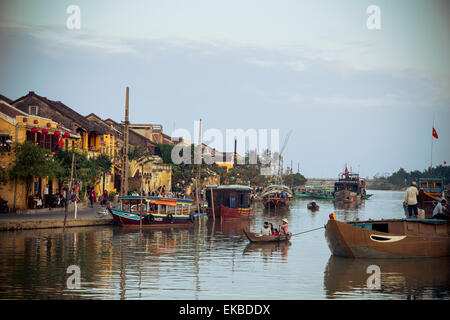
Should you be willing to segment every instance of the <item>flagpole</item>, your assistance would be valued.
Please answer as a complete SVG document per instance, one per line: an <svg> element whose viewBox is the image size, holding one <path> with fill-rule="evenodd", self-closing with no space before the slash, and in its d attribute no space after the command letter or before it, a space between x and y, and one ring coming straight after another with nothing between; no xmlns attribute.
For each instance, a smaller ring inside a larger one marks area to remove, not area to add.
<svg viewBox="0 0 450 320"><path fill-rule="evenodd" d="M430 173L432 169L432 158L433 146L433 142L434 136L433 135L435 128L434 130L435 118L433 114L433 120L432 131L433 129L431 139L431 144L430 161Z"/></svg>

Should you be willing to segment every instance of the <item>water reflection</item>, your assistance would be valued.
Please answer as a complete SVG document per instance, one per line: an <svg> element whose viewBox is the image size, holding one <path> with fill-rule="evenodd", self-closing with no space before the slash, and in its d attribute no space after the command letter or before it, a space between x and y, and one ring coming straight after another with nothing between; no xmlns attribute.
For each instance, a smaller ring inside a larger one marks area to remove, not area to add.
<svg viewBox="0 0 450 320"><path fill-rule="evenodd" d="M402 199L405 193L385 192L375 192L374 196L356 209L338 208L330 200L318 201L320 211L312 212L305 207L309 200L295 199L289 209L264 210L262 203L255 203L253 216L247 220L228 221L210 220L206 223L189 228L174 228L133 230L110 226L83 228L68 228L64 235L60 229L30 230L11 232L0 232L0 299L227 299L263 299L381 298L385 299L430 298L449 298L449 260L389 261L385 262L343 259L331 257L322 229L295 237L286 243L250 244L241 230L248 227L252 231L259 231L265 221L272 222L276 228L284 217L288 219L290 230L294 233L323 226L327 222L329 212L335 212L339 219L351 220L355 217L362 219L396 218L403 217ZM366 288L366 265L381 263L382 291L371 291ZM67 290L67 268L71 265L78 265L81 271L81 289ZM278 290L281 281L284 289Z"/></svg>
<svg viewBox="0 0 450 320"><path fill-rule="evenodd" d="M281 258L281 262L286 263L287 259L288 251L291 245L291 242L282 242L260 243L249 243L245 248L243 252L244 255L259 253L263 260L263 261L267 261L273 258L278 258L278 255L274 255L274 253L280 253Z"/></svg>
<svg viewBox="0 0 450 320"><path fill-rule="evenodd" d="M450 294L450 258L415 259L417 260L405 259L388 260L380 259L349 259L332 256L330 256L324 274L324 286L327 298L340 298L344 296L351 295L362 297L361 295L372 295L376 298L380 298L385 295L402 299L429 299L442 298ZM367 268L371 265L375 265L380 267L381 277L381 289L375 290L367 288L367 280L372 273L367 273Z"/></svg>

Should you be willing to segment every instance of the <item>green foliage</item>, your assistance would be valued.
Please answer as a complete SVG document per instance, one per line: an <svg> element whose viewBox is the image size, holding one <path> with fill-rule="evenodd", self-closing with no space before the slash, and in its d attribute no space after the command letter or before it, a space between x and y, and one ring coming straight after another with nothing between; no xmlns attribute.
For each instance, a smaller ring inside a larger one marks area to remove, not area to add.
<svg viewBox="0 0 450 320"><path fill-rule="evenodd" d="M0 167L0 185L6 185L8 181L8 176L9 178L8 171L5 169L7 168Z"/></svg>
<svg viewBox="0 0 450 320"><path fill-rule="evenodd" d="M412 181L418 181L419 178L443 178L445 185L450 183L450 166L444 166L440 165L431 169L424 170L423 172L416 170L410 172L406 172L402 167L396 172L395 172L390 176L385 179L390 183L398 187L401 187L410 185Z"/></svg>
<svg viewBox="0 0 450 320"><path fill-rule="evenodd" d="M172 151L175 145L165 144L157 144L158 148L159 147L162 157L163 163L169 164L173 164L171 156ZM182 154L181 152L180 155Z"/></svg>
<svg viewBox="0 0 450 320"><path fill-rule="evenodd" d="M30 179L33 177L44 177L49 176L50 178L54 178L63 171L59 162L54 160L50 150L44 149L33 143L29 142L26 142L22 144L17 144L15 148L16 156L14 163L10 171L11 177L16 177L24 179Z"/></svg>
<svg viewBox="0 0 450 320"><path fill-rule="evenodd" d="M96 179L110 170L112 163L108 156L102 154L95 158L88 159L87 154L72 151L60 150L54 156L55 160L58 161L62 169L57 179L62 183L68 183L71 175L72 157L74 153L74 179L84 182L84 184L89 182L94 183Z"/></svg>

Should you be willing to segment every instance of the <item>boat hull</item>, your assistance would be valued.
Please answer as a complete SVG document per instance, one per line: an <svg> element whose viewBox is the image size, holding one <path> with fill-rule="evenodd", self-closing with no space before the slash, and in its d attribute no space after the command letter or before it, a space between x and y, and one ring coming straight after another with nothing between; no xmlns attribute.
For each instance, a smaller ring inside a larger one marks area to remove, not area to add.
<svg viewBox="0 0 450 320"><path fill-rule="evenodd" d="M449 221L438 221L434 225L432 220L420 220L404 219L402 220L392 220L370 221L354 223L340 222L336 220L329 220L326 226L325 236L330 250L333 255L350 258L417 258L450 256ZM378 228L385 225L393 233L381 232L370 228Z"/></svg>
<svg viewBox="0 0 450 320"><path fill-rule="evenodd" d="M290 205L290 201L288 199L276 198L269 198L264 200L264 205L267 209L268 207L272 208L281 207Z"/></svg>
<svg viewBox="0 0 450 320"><path fill-rule="evenodd" d="M214 209L214 213L216 218L222 218L226 220L237 219L249 218L251 216L253 208L231 208L220 205L219 207L215 207ZM211 208L208 208L207 211L209 217L212 217L213 213Z"/></svg>
<svg viewBox="0 0 450 320"><path fill-rule="evenodd" d="M194 224L195 219L198 215L189 216L185 215L176 215L172 216L164 214L143 214L140 220L139 214L121 211L115 209L109 208L108 210L112 216L115 223L121 227L139 227L141 226L146 228L151 227L167 227L186 226L190 226ZM139 221L142 220L142 223Z"/></svg>
<svg viewBox="0 0 450 320"><path fill-rule="evenodd" d="M360 202L361 198L361 196L355 192L353 192L349 190L336 191L334 197L335 201L346 203L352 203L356 202L356 203Z"/></svg>
<svg viewBox="0 0 450 320"><path fill-rule="evenodd" d="M246 229L243 229L244 233L247 237L249 241L253 243L274 242L282 242L290 240L291 236L291 234L287 235L262 235L258 233L253 233Z"/></svg>

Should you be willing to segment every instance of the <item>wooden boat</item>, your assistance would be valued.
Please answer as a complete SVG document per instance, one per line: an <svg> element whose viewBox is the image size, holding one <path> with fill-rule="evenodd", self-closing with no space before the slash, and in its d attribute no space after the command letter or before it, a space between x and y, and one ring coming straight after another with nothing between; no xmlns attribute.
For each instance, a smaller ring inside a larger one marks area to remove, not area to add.
<svg viewBox="0 0 450 320"><path fill-rule="evenodd" d="M446 220L432 219L395 219L343 222L330 218L326 226L325 236L330 250L333 255L350 258L402 258L437 257L450 256L450 221Z"/></svg>
<svg viewBox="0 0 450 320"><path fill-rule="evenodd" d="M310 198L312 197L312 193L315 191L315 187L311 186L298 186L293 188L293 194L295 197L304 198Z"/></svg>
<svg viewBox="0 0 450 320"><path fill-rule="evenodd" d="M228 185L216 186L207 186L206 198L208 205L206 211L209 217L212 217L213 213L212 206L214 201L214 213L216 218L222 218L226 220L233 219L249 218L253 209L250 202L250 194L253 190L251 187L243 185Z"/></svg>
<svg viewBox="0 0 450 320"><path fill-rule="evenodd" d="M319 209L319 205L316 204L312 202L311 202L307 204L307 208L313 211L317 210Z"/></svg>
<svg viewBox="0 0 450 320"><path fill-rule="evenodd" d="M122 227L164 227L187 226L192 225L199 216L197 213L191 212L191 206L194 201L187 199L182 199L153 197L127 196L125 197L119 197L120 205L120 209L115 209L108 206L108 210L112 216L116 224ZM199 217L206 216L206 213L201 213Z"/></svg>
<svg viewBox="0 0 450 320"><path fill-rule="evenodd" d="M321 199L331 200L334 199L334 187L316 187L314 191L310 193L312 198Z"/></svg>
<svg viewBox="0 0 450 320"><path fill-rule="evenodd" d="M365 194L365 180L360 178L359 174L350 172L348 171L347 166L344 172L339 175L339 179L335 182L334 187L334 197L336 201L340 201L346 203L356 202L359 203L361 199L363 194Z"/></svg>
<svg viewBox="0 0 450 320"><path fill-rule="evenodd" d="M433 210L437 203L441 201L443 197L445 198L444 190L443 185L443 179L439 178L420 178L418 182L419 195L418 196L418 208L425 210L425 218L431 218Z"/></svg>
<svg viewBox="0 0 450 320"><path fill-rule="evenodd" d="M266 187L262 193L264 206L267 208L276 208L280 206L290 206L290 200L293 196L292 192L290 188L284 185L271 185Z"/></svg>
<svg viewBox="0 0 450 320"><path fill-rule="evenodd" d="M247 229L242 230L247 237L250 242L277 242L286 241L290 240L291 236L291 234L285 235L263 235L259 233L255 233L251 232Z"/></svg>

